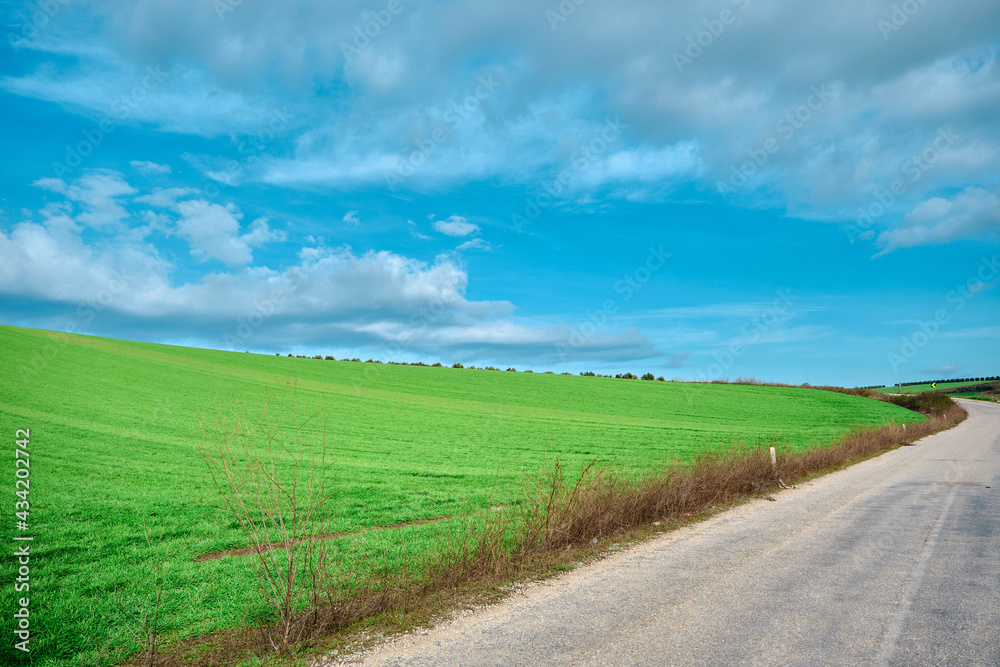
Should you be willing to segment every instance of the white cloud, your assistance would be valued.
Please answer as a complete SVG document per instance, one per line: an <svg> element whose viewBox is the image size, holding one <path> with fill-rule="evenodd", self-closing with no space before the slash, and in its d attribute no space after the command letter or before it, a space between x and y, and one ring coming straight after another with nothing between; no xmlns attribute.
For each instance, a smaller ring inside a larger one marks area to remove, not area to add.
<svg viewBox="0 0 1000 667"><path fill-rule="evenodd" d="M378 321L365 327L366 333L391 341L403 338L414 348L431 354L457 356L463 361L484 360L505 363L514 358L555 366L564 363L629 361L654 358L660 354L656 347L634 327L623 331L599 331L582 339L576 330L564 324L543 326L526 324L508 319L492 319L413 329L401 323Z"/></svg>
<svg viewBox="0 0 1000 667"><path fill-rule="evenodd" d="M253 304L280 289L284 294L279 313L300 323L327 321L351 327L351 319L363 312L411 326L413 313L430 312L432 319L454 323L461 319L502 316L512 311L507 302L468 302L463 298L468 276L451 261L443 257L430 264L385 251L356 255L348 248L303 247L298 262L283 270L252 266L207 274L197 281L172 286L169 277L173 269L150 243L131 242L121 233L93 243L85 242L75 221L59 209L47 208L42 212L43 224L28 222L15 225L10 232L0 232L0 293L32 296L46 300L68 302L87 300L101 291L117 272L125 274L129 284L113 304L114 311L144 317L186 316L227 321L246 314ZM266 219L254 220L248 233L237 237L241 213L232 205L223 207L198 200L178 203L183 217L181 231L202 253L238 264L251 257L249 249L285 237L269 228Z"/></svg>
<svg viewBox="0 0 1000 667"><path fill-rule="evenodd" d="M242 213L234 203L219 204L193 197L200 192L190 188L154 188L152 192L133 197L133 202L169 211L178 216L175 222L167 213L144 210L137 217L147 224L127 231L123 228L117 228L121 238L143 238L154 230L169 236L174 230L189 244L192 256L203 262L214 258L230 266L241 266L251 263L253 259L252 249L287 239L284 231L270 229L267 217L255 218L246 233L241 233ZM84 205L84 211L76 216L75 220L94 227L105 227L121 221L130 214L114 199L119 196L136 194L136 190L127 183L120 173L106 170L84 172L77 183L69 185L57 179L41 179L33 184L63 194L68 198Z"/></svg>
<svg viewBox="0 0 1000 667"><path fill-rule="evenodd" d="M298 187L321 184L326 185L346 185L377 182L384 183L387 174L392 174L398 163L399 156L379 149L362 155L346 153L324 156L305 155L293 158L288 158L265 155L260 159L257 177L262 182L274 185Z"/></svg>
<svg viewBox="0 0 1000 667"><path fill-rule="evenodd" d="M224 206L199 200L181 200L160 190L151 198L167 205L160 210L144 210L135 216L161 231L173 223L172 211L181 215L176 231L191 243L192 253L225 261L230 267L179 284L172 279L178 272L143 235L111 228L93 230L97 238L86 241L68 203L49 204L40 213L44 223L23 222L0 234L0 293L67 305L68 322L85 332L103 333L102 323L112 311L115 330L144 331L159 339L176 339L176 331L184 331L185 341L219 347L288 349L294 346L328 347L333 340L346 349L367 349L370 355L389 360L416 355L500 362L513 356L551 364L561 364L558 346L573 334L565 324L526 324L512 320L513 304L505 301L469 301L465 296L469 275L446 254L429 263L386 251L356 254L349 248L303 247L296 262L282 268L246 264L253 259L251 249L285 236L269 228L266 218L255 219L247 233L239 235L242 214L232 203ZM599 332L573 349L573 360L617 360L655 357L656 348L635 329L619 332ZM239 328L239 322L263 321L249 330ZM100 303L100 310L86 306ZM53 328L69 326L62 321Z"/></svg>
<svg viewBox="0 0 1000 667"><path fill-rule="evenodd" d="M697 145L693 142L684 142L679 144L657 149L645 146L617 151L596 160L581 173L581 184L587 187L596 187L609 183L646 183L660 181L666 181L672 184L678 176L690 177L704 169Z"/></svg>
<svg viewBox="0 0 1000 667"><path fill-rule="evenodd" d="M186 198L199 193L198 189L175 187L173 188L154 188L150 194L142 195L135 198L134 201L138 203L143 203L158 208L170 208L175 206L180 199Z"/></svg>
<svg viewBox="0 0 1000 667"><path fill-rule="evenodd" d="M9 233L0 232L0 255L5 259L0 264L0 293L27 296L48 301L88 304L107 292L118 301L104 306L122 308L127 306L118 297L122 295L121 280L128 280L129 288L151 296L162 293L171 266L150 246L121 238L110 244L91 245L84 243L80 235L80 227L67 215L48 209L43 212L44 224L28 222L17 224Z"/></svg>
<svg viewBox="0 0 1000 667"><path fill-rule="evenodd" d="M1000 237L1000 193L988 191L982 188L970 187L950 199L939 197L929 198L915 207L906 215L903 226L885 231L878 236L877 243L883 249L877 254L882 255L899 248L945 243L960 239L972 239L986 237Z"/></svg>
<svg viewBox="0 0 1000 667"><path fill-rule="evenodd" d="M209 137L233 133L256 133L266 128L282 131L290 127L292 113L280 100L253 95L212 77L200 67L169 67L162 53L148 59L142 58L133 62L111 48L81 51L77 65L55 69L43 68L21 75L0 78L0 89L14 94L58 103L89 117L98 116L116 126L149 122L163 131ZM85 39L96 39L95 35L87 28ZM241 36L227 41L230 45L245 38ZM189 7L190 17L197 13L197 7ZM56 28L50 24L47 29L54 32Z"/></svg>
<svg viewBox="0 0 1000 667"><path fill-rule="evenodd" d="M420 232L416 224L413 220L407 220L407 224L410 229L410 233L412 237L421 240L432 240L432 237L429 236Z"/></svg>
<svg viewBox="0 0 1000 667"><path fill-rule="evenodd" d="M350 224L357 225L359 224L360 220L358 216L359 211L355 210L349 210L343 215L342 221Z"/></svg>
<svg viewBox="0 0 1000 667"><path fill-rule="evenodd" d="M436 231L451 237L464 237L479 231L478 225L468 222L467 218L457 215L452 215L445 220L435 220L432 225Z"/></svg>
<svg viewBox="0 0 1000 667"><path fill-rule="evenodd" d="M456 250L461 251L472 249L491 250L491 245L481 238L474 238L462 243L456 247Z"/></svg>
<svg viewBox="0 0 1000 667"><path fill-rule="evenodd" d="M691 351L683 351L670 354L667 360L664 364L665 368L683 368L690 365Z"/></svg>
<svg viewBox="0 0 1000 667"><path fill-rule="evenodd" d="M95 227L118 224L129 214L115 198L135 194L135 190L116 172L106 172L88 172L81 177L78 185L68 188L66 193L68 197L83 204L88 210L78 216L78 220Z"/></svg>
<svg viewBox="0 0 1000 667"><path fill-rule="evenodd" d="M68 312L77 326L91 323L76 316L78 304L94 303L110 290L111 299L102 304L101 311L116 311L115 322L135 327L150 327L168 338L183 330L203 344L223 346L225 333L236 335L238 320L265 307L269 321L267 329L256 333L252 345L273 345L283 349L295 344L328 345L333 338L348 347L368 346L384 357L398 353L400 344L413 351L439 349L442 341L434 332L448 330L448 338L462 338L461 331L477 332L484 326L503 329L504 324L482 324L510 314L513 306L507 302L468 301L464 296L468 275L445 257L431 264L385 251L356 255L349 249L304 248L297 263L281 270L255 266L208 274L197 281L175 285L168 279L174 268L149 245L124 243L121 239L100 249L84 242L70 223L49 220L46 224L20 223L8 234L0 230L0 293L71 304ZM231 237L199 239L206 246L221 244L216 254L231 252L242 261L245 251L226 246ZM493 335L493 343L522 344L523 332L514 328L505 335ZM235 219L234 211L206 209L208 216ZM270 235L263 220L252 225L261 236Z"/></svg>
<svg viewBox="0 0 1000 667"><path fill-rule="evenodd" d="M0 81L9 92L58 102L83 113L115 116L115 103L144 80L148 63L186 63L163 68L170 75L120 120L151 122L168 131L239 138L268 128L294 141L291 151L268 145L243 161L245 179L289 186L382 184L413 156L418 166L399 182L403 189L427 190L490 177L527 185L549 180L571 166L593 199L663 197L681 183L712 189L772 137L780 146L733 200L739 205L780 207L806 217L831 220L868 202L871 189L885 189L942 124L953 124L968 144L954 147L906 196L910 207L940 187L994 187L1000 167L1000 131L993 112L1000 100L995 33L1000 7L981 3L921 5L919 16L891 36L891 52L875 25L889 14L887 7L822 1L803 6L791 0L765 0L734 4L735 22L679 72L674 58L713 16L700 5L631 3L577 11L563 30L552 31L534 3L516 0L490 9L469 0L404 11L392 19L393 37L346 59L339 43L352 41L369 8L360 0L332 3L294 3L294 12L267 6L243 6L224 21L192 0L122 4L103 0L53 22L31 46L40 52L75 54L78 66L41 68ZM620 116L627 128L582 169L573 168L573 154L595 141L607 118ZM808 100L814 85L838 91L786 135L780 122ZM207 158L206 175L231 183L233 174ZM497 84L477 98L478 76L498 74ZM302 90L338 91L335 110L326 95L303 96ZM428 24L439 27L440 39L426 40ZM492 66L474 69L455 64L486 61ZM294 112L284 112L281 100L296 99ZM471 110L455 115L455 110L472 98Z"/></svg>
<svg viewBox="0 0 1000 667"><path fill-rule="evenodd" d="M248 246L255 248L260 248L269 243L274 242L284 242L287 238L287 233L281 230L273 230L268 227L268 218L262 217L254 220L250 226L250 232L241 236L240 239L245 242Z"/></svg>
<svg viewBox="0 0 1000 667"><path fill-rule="evenodd" d="M77 217L78 221L95 228L118 225L128 214L116 198L137 193L124 179L120 173L110 170L87 170L74 185L68 185L60 179L46 178L35 181L33 185L63 194L69 199L82 204L83 212Z"/></svg>
<svg viewBox="0 0 1000 667"><path fill-rule="evenodd" d="M995 190L1000 169L1000 71L994 28L1000 16L997 3L928 3L887 43L875 26L890 10L877 4L767 0L734 3L737 20L679 73L674 58L714 15L696 3L629 3L588 7L555 33L528 0L489 7L467 0L402 11L376 44L348 63L339 44L351 41L370 10L362 1L292 3L294 10L245 3L222 22L196 0L118 3L100 0L60 14L30 46L38 54L73 54L75 64L48 64L0 80L10 93L56 102L91 118L102 115L121 123L147 123L169 132L230 137L241 157L241 179L291 187L381 185L409 164L398 184L403 190L440 191L476 180L535 186L570 168L591 201L666 197L684 184L715 197L715 187L773 138L779 147L729 201L732 205L775 208L812 219L844 219L901 176L901 167L948 123L963 137L897 203L900 212L939 192L974 187ZM596 140L607 119L620 116L627 129L580 168L572 156ZM121 100L144 81L149 63L164 63L165 80L120 117ZM212 178L235 183L225 156L206 156L201 170ZM837 94L806 110L806 121L786 122L823 85ZM479 77L497 74L498 85L478 96ZM245 139L266 133L282 139L259 147ZM877 221L880 230L900 222L895 211ZM428 25L436 26L439 39L426 40Z"/></svg>
<svg viewBox="0 0 1000 667"><path fill-rule="evenodd" d="M66 184L62 179L48 177L44 177L32 183L33 186L38 187L62 194L65 194L66 190Z"/></svg>
<svg viewBox="0 0 1000 667"><path fill-rule="evenodd" d="M171 173L172 169L168 165L163 165L149 161L132 160L130 164L135 170L144 175L149 176L163 175Z"/></svg>
<svg viewBox="0 0 1000 667"><path fill-rule="evenodd" d="M240 266L248 264L253 260L252 248L258 248L272 241L281 241L285 239L284 232L270 230L265 217L253 221L250 232L240 235L240 221L244 216L234 204L221 205L198 199L182 201L176 204L176 209L181 215L177 224L178 232L189 244L192 256L201 261L217 259L230 266Z"/></svg>
<svg viewBox="0 0 1000 667"><path fill-rule="evenodd" d="M217 259L231 266L249 264L252 260L252 251L248 244L239 238L240 224L243 215L233 204L221 205L208 202L204 200L188 200L177 203L177 208L181 216L178 225L179 234L188 241L193 256L201 261Z"/></svg>
<svg viewBox="0 0 1000 667"><path fill-rule="evenodd" d="M1000 81L997 62L989 60L978 62L964 59L938 59L921 66L917 66L882 84L874 86L871 92L872 96L885 111L899 118L910 118L922 116L936 117L960 114L983 104L990 104L1000 97Z"/></svg>
<svg viewBox="0 0 1000 667"><path fill-rule="evenodd" d="M404 82L407 71L407 60L404 54L390 47L380 49L368 49L361 51L352 59L345 64L344 71L346 80L352 84L362 84L371 89L378 92L390 92L397 88Z"/></svg>

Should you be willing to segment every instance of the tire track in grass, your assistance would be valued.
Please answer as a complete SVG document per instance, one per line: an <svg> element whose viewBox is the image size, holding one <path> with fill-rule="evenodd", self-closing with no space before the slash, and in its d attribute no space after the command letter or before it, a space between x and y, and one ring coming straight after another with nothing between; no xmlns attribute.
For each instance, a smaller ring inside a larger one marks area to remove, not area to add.
<svg viewBox="0 0 1000 667"><path fill-rule="evenodd" d="M453 518L453 514L438 517L426 518L382 526L372 526L360 529L325 534L309 538L304 538L294 541L297 543L310 539L318 541L333 539L373 531L381 531L437 522ZM226 556L245 556L250 555L258 551L259 547L244 547L202 554L196 558L196 562L203 562L220 559ZM263 545L260 549L267 551L284 548L288 542L280 541Z"/></svg>

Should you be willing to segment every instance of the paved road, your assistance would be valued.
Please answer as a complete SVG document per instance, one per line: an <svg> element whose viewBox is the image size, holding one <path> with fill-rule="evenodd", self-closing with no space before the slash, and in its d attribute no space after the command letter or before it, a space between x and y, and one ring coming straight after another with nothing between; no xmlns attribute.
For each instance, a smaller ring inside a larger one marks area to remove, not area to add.
<svg viewBox="0 0 1000 667"><path fill-rule="evenodd" d="M689 528L660 537L554 580L531 587L509 601L441 625L425 635L409 636L352 660L367 665L788 665L1000 665L1000 404L962 400L971 417L956 428L775 496L776 502L756 501Z"/></svg>

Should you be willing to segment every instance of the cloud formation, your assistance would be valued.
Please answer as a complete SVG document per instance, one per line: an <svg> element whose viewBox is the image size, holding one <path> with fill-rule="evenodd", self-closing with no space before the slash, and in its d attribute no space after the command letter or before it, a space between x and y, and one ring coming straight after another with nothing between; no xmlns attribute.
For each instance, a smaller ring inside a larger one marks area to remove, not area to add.
<svg viewBox="0 0 1000 667"><path fill-rule="evenodd" d="M149 161L132 160L130 162L130 166L141 174L148 176L155 176L169 174L172 172L171 167Z"/></svg>
<svg viewBox="0 0 1000 667"><path fill-rule="evenodd" d="M101 320L93 321L94 304L118 325L157 334L160 339L172 340L178 330L186 331L186 339L220 347L286 349L291 347L364 348L383 359L414 358L461 353L466 360L498 359L508 354L550 363L556 358L555 344L566 337L566 325L525 324L513 320L514 305L506 301L472 301L465 297L469 274L446 254L429 263L388 251L355 252L348 246L329 247L315 243L299 247L293 262L274 267L254 262L253 249L288 240L287 232L272 228L267 218L259 217L243 228L243 213L232 203L209 202L187 188L157 188L141 195L118 172L90 171L71 183L49 179L35 184L66 199L51 203L0 235L0 293L62 305L72 327L99 334ZM581 350L582 355L642 358L652 355L655 348L637 331L602 333ZM226 267L192 279L176 280L181 258L173 255L169 241L174 237L185 240L192 256L202 261L217 260ZM452 216L442 224L455 236L464 237L479 229L460 216ZM467 240L468 247L489 248L479 237ZM72 314L86 311L92 315L82 320ZM84 238L84 229L91 229L98 235Z"/></svg>
<svg viewBox="0 0 1000 667"><path fill-rule="evenodd" d="M253 259L252 248L261 247L270 242L285 240L285 233L270 230L265 217L254 220L248 233L240 234L242 214L234 204L221 205L197 199L178 202L175 207L180 215L177 225L177 232L188 242L193 256L203 261L210 259L220 260L229 266L241 266L251 263Z"/></svg>
<svg viewBox="0 0 1000 667"><path fill-rule="evenodd" d="M47 67L4 78L0 86L17 94L56 101L87 113L112 113L111 102L130 91L149 63L160 63L173 77L136 106L127 121L151 122L169 131L201 135L252 135L266 131L277 109L288 109L288 118L277 126L283 148L271 143L242 165L246 179L288 187L380 185L427 192L488 179L525 185L551 181L568 172L560 198L591 201L683 197L722 198L733 206L778 208L803 218L848 223L900 174L900 165L921 152L942 125L952 125L964 139L904 194L897 209L877 221L878 232L899 225L901 215L944 188L995 191L1000 184L1000 69L995 25L1000 24L1000 7L994 3L925 3L901 25L894 25L891 7L826 0L804 6L791 0L734 0L717 8L629 1L612 5L587 4L553 25L543 6L521 0L490 8L468 0L401 11L376 37L360 38L371 7L360 0L331 4L302 0L277 7L242 3L220 19L210 6L191 0L123 4L106 1L65 8L43 37L23 48L73 54L79 62L56 76ZM931 242L937 235L910 234L906 243ZM340 90L335 110L322 92ZM956 225L956 234L975 233L973 223ZM609 119L622 129L614 136L604 136Z"/></svg>
<svg viewBox="0 0 1000 667"><path fill-rule="evenodd" d="M950 198L932 197L920 203L905 216L903 226L882 232L876 241L882 248L880 255L896 249L921 245L940 244L960 239L991 238L1000 239L1000 192L990 192L982 188L970 187Z"/></svg>
<svg viewBox="0 0 1000 667"><path fill-rule="evenodd" d="M433 221L432 225L436 231L451 237L464 237L478 232L480 228L476 224L468 222L467 218L459 215L452 215L445 220L437 220Z"/></svg>

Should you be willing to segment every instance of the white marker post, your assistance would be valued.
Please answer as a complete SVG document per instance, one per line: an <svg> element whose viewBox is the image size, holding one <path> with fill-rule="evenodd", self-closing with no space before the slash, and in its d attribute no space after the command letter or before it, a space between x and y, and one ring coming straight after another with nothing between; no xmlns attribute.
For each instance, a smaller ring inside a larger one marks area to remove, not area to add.
<svg viewBox="0 0 1000 667"><path fill-rule="evenodd" d="M777 475L776 456L776 451L775 447L770 447L770 456L773 470L775 475Z"/></svg>

